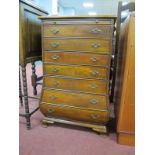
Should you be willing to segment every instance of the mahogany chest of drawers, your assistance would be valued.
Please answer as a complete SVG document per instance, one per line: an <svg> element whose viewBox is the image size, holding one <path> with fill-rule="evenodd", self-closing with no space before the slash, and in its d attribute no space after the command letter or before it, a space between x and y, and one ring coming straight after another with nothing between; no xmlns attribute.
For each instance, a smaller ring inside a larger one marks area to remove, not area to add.
<svg viewBox="0 0 155 155"><path fill-rule="evenodd" d="M109 119L109 82L110 68L112 49L112 43L114 24L114 17L41 17L42 23L42 48L43 70L43 86L40 104L40 110L45 116L43 123L45 124L57 122L92 128L94 130L100 132L106 132L106 125Z"/></svg>

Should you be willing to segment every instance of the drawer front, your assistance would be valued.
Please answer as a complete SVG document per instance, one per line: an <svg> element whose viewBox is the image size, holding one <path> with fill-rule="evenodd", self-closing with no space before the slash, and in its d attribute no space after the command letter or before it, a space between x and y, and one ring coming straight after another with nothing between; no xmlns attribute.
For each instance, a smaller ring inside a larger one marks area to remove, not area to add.
<svg viewBox="0 0 155 155"><path fill-rule="evenodd" d="M111 53L111 40L99 39L75 39L71 38L67 39L56 39L44 38L43 41L43 49L46 50L53 50L57 51L61 50L66 51L79 51L91 52L102 53Z"/></svg>
<svg viewBox="0 0 155 155"><path fill-rule="evenodd" d="M49 88L53 88L60 89L69 90L85 92L93 93L98 94L107 94L108 92L108 81L106 80L91 80L75 79L68 78L52 77L44 77L44 86Z"/></svg>
<svg viewBox="0 0 155 155"><path fill-rule="evenodd" d="M110 38L111 40L112 36L113 29L112 25L88 25L84 24L86 25L44 25L43 30L43 36L46 37L95 37Z"/></svg>
<svg viewBox="0 0 155 155"><path fill-rule="evenodd" d="M109 107L109 103L108 96L98 95L91 94L77 93L65 91L55 90L50 90L44 89L43 91L42 98L42 102L54 103L55 104L67 105L71 106L87 108L92 109L102 109L102 110L110 108Z"/></svg>
<svg viewBox="0 0 155 155"><path fill-rule="evenodd" d="M114 25L114 19L106 18L108 19L100 19L102 18L98 19L100 18L96 19L98 18L90 19L86 18L88 19L77 19L71 18L69 19L65 20L67 19L62 20L64 19L58 20L57 19L55 20L56 19L44 20L43 23L45 25L69 25L67 26L72 25L77 25L75 26L79 25L81 26L84 25Z"/></svg>
<svg viewBox="0 0 155 155"><path fill-rule="evenodd" d="M110 66L111 56L109 55L105 55L93 54L87 53L71 52L44 52L43 55L43 61L45 62L49 62L63 64L76 64L91 65L104 66L108 66L108 67Z"/></svg>
<svg viewBox="0 0 155 155"><path fill-rule="evenodd" d="M90 122L95 123L106 123L109 119L109 112L107 111L103 111L103 112L95 110L87 110L78 108L74 108L67 106L58 105L47 103L41 103L40 105L40 109L43 114L48 117L55 117L64 118L70 120L74 120Z"/></svg>
<svg viewBox="0 0 155 155"><path fill-rule="evenodd" d="M58 65L52 65L44 64L44 74L57 75L67 76L83 78L98 78L100 79L107 78L108 80L109 76L109 69L105 68L90 66L70 66L60 65L62 66Z"/></svg>

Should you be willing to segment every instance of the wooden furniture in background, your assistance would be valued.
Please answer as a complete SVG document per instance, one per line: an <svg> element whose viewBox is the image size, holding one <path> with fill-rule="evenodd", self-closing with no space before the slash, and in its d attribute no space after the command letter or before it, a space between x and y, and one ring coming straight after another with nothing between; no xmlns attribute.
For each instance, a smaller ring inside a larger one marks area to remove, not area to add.
<svg viewBox="0 0 155 155"><path fill-rule="evenodd" d="M119 26L118 51L117 60L116 83L114 99L115 104L116 108L117 125L118 143L123 144L130 145L134 145L135 137L135 18L133 14L129 14L129 15L122 24L121 21L121 12L123 9L122 3L119 3L119 10L118 8L119 14L119 18L118 20L120 21ZM134 11L134 4L130 5L132 4L128 5L133 7L130 7L130 11Z"/></svg>
<svg viewBox="0 0 155 155"><path fill-rule="evenodd" d="M41 22L38 18L38 16L48 15L47 14L47 12L43 10L39 7L33 4L28 1L24 0L20 0L20 39L20 43L19 62L21 66L25 66L28 63L32 63L32 78L31 76L33 89L33 94L36 95L37 93L36 87L37 85L36 81L40 79L40 78L38 79L36 74L35 71L35 61L41 60Z"/></svg>
<svg viewBox="0 0 155 155"><path fill-rule="evenodd" d="M36 90L37 82L37 81L41 80L41 77L37 77L36 73L35 72L35 61L41 60L41 22L39 18L38 20L38 16L48 15L46 14L48 13L39 7L33 4L29 1L24 0L20 0L19 3L19 11L20 15L19 22L20 23L19 28L19 35L20 33L19 40L19 64L22 68L23 91L23 96L22 94L21 83L20 81L19 88L19 93L21 105L23 105L22 101L23 102L22 98L24 95L24 102L25 110L25 114L20 114L20 116L26 117L27 125L28 130L30 127L30 117L37 109L38 111L38 106L34 111L30 112L29 110L28 99L27 85L26 72L26 67L27 63L31 63L32 65L32 75L31 77L33 89L33 94L36 95L37 93L37 88Z"/></svg>
<svg viewBox="0 0 155 155"><path fill-rule="evenodd" d="M115 20L117 18L109 16L91 17L84 16L82 17L41 17L43 23L42 26L42 44L43 48L42 52L43 60L43 86L40 104L40 110L45 116L43 123L45 124L57 122L92 128L92 130L100 132L106 132L106 125L109 119L109 79L112 50L112 44Z"/></svg>
<svg viewBox="0 0 155 155"><path fill-rule="evenodd" d="M115 85L116 77L116 73L117 59L117 55L119 51L120 47L120 34L121 22L122 24L124 20L128 17L129 13L135 10L135 4L134 2L128 3L124 5L123 6L122 2L121 0L118 4L117 19L115 27L116 27L115 39L114 43L115 43L114 45L115 47L113 55L113 59L111 60L113 60L111 66L112 71L111 78L112 78L111 81L112 82L111 89L111 93L110 98L111 102L114 102L114 95L115 87L117 87L116 83ZM125 13L124 14L124 15L121 14Z"/></svg>

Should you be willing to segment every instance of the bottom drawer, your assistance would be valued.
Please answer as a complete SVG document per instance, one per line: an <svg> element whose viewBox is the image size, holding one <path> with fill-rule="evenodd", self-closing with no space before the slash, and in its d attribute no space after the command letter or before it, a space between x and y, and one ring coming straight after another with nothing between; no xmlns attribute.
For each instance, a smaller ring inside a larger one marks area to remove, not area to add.
<svg viewBox="0 0 155 155"><path fill-rule="evenodd" d="M40 105L40 109L43 114L47 117L57 117L69 120L73 120L84 121L94 123L107 123L107 122L109 119L109 112L105 110L106 111L89 110L87 110L79 108L75 108L67 106L61 105L56 105L49 103L41 103Z"/></svg>

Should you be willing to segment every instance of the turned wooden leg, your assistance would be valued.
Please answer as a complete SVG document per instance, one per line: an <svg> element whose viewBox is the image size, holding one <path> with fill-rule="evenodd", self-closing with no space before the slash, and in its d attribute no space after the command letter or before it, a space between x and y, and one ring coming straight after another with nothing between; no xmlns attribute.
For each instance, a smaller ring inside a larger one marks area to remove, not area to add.
<svg viewBox="0 0 155 155"><path fill-rule="evenodd" d="M22 95L21 82L20 71L20 67L19 70L19 97L21 106L23 106L23 100Z"/></svg>
<svg viewBox="0 0 155 155"><path fill-rule="evenodd" d="M26 123L27 129L30 129L31 128L30 119L29 107L28 100L28 96L27 85L26 70L26 65L22 65L22 73L23 87L24 100L25 108L26 119Z"/></svg>
<svg viewBox="0 0 155 155"><path fill-rule="evenodd" d="M37 88L37 76L35 72L36 72L35 67L35 62L30 63L32 64L31 70L32 69L31 81L33 89L33 94L36 95L37 95L37 91L36 86Z"/></svg>

